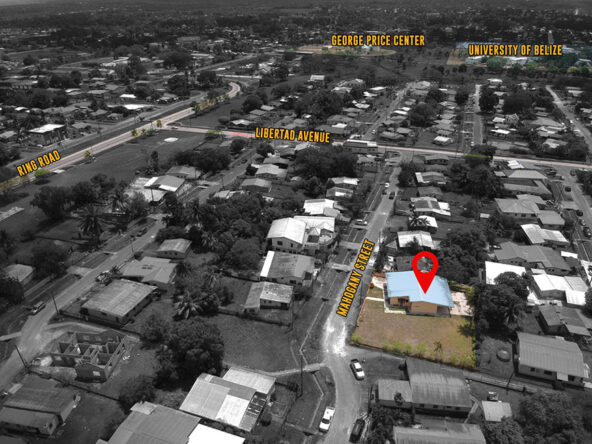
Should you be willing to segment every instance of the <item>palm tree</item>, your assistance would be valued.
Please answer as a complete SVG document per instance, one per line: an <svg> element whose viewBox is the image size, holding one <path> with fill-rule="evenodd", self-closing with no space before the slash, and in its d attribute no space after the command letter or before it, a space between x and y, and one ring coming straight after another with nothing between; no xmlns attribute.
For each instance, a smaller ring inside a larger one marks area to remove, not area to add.
<svg viewBox="0 0 592 444"><path fill-rule="evenodd" d="M193 297L186 292L181 298L175 305L176 313L175 311L175 316L179 318L187 319L192 316L198 314L199 310L199 306L194 297Z"/></svg>
<svg viewBox="0 0 592 444"><path fill-rule="evenodd" d="M427 226L426 220L422 216L417 214L414 208L412 208L411 212L411 216L409 220L409 229L411 230L415 230L419 229L424 228Z"/></svg>
<svg viewBox="0 0 592 444"><path fill-rule="evenodd" d="M121 210L125 208L128 200L128 198L123 187L117 187L111 196L111 207L112 211Z"/></svg>
<svg viewBox="0 0 592 444"><path fill-rule="evenodd" d="M505 317L507 325L510 326L516 325L521 315L523 310L523 305L522 307L523 302L517 298L509 299L505 308Z"/></svg>
<svg viewBox="0 0 592 444"><path fill-rule="evenodd" d="M200 215L199 211L200 209L199 200L197 199L193 201L192 201L188 208L190 219L195 222L196 225L201 228L202 226L201 222L200 221Z"/></svg>
<svg viewBox="0 0 592 444"><path fill-rule="evenodd" d="M96 206L91 205L86 207L85 211L82 217L82 220L79 226L80 230L86 236L90 236L92 243L96 245L99 243L101 233L104 231L102 225L101 214Z"/></svg>
<svg viewBox="0 0 592 444"><path fill-rule="evenodd" d="M203 233L201 241L201 245L205 250L209 251L213 251L216 247L218 242L216 238L213 233L207 231Z"/></svg>
<svg viewBox="0 0 592 444"><path fill-rule="evenodd" d="M177 266L177 276L182 277L186 276L187 275L192 271L192 267L190 263L186 261L181 261Z"/></svg>

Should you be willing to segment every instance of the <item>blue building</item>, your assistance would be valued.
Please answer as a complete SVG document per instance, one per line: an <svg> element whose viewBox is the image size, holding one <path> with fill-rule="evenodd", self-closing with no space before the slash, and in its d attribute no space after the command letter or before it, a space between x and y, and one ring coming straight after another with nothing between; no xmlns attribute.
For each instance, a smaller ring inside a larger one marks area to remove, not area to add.
<svg viewBox="0 0 592 444"><path fill-rule="evenodd" d="M402 307L406 309L409 314L441 316L450 316L450 309L454 307L449 287L446 279L436 276L426 294L421 288L413 271L405 271L403 272L394 272L386 273L386 292L385 297L391 307Z"/></svg>

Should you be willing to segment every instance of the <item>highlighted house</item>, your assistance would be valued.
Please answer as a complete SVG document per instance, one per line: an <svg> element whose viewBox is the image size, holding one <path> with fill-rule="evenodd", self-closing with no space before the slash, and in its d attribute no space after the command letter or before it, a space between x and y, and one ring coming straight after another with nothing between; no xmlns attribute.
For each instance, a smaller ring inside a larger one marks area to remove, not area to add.
<svg viewBox="0 0 592 444"><path fill-rule="evenodd" d="M431 285L426 293L423 292L413 271L406 271L402 272L394 272L386 273L386 280L385 297L391 307L401 307L406 309L408 314L443 316L450 316L450 309L454 307L449 287L446 279L436 276Z"/></svg>

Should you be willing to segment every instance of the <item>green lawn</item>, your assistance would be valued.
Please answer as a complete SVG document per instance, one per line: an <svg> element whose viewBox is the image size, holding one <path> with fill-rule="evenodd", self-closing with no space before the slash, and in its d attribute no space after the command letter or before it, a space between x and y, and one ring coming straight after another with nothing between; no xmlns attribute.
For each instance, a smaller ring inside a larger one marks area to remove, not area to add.
<svg viewBox="0 0 592 444"><path fill-rule="evenodd" d="M473 333L468 319L460 316L452 316L448 318L425 316L412 316L403 314L385 313L383 303L366 299L357 323L357 327L352 336L352 342L398 354L412 355L445 362L466 367L474 367L473 348ZM436 344L441 343L441 350Z"/></svg>

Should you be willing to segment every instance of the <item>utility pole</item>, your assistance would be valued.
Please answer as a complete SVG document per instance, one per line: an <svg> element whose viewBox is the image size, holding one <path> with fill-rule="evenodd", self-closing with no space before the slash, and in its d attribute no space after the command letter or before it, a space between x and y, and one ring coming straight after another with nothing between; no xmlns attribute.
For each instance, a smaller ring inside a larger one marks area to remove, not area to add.
<svg viewBox="0 0 592 444"><path fill-rule="evenodd" d="M300 379L299 396L300 398L303 394L303 384L304 380L303 375L304 375L303 370L304 365L303 364L303 358L304 360L302 353L300 355Z"/></svg>

